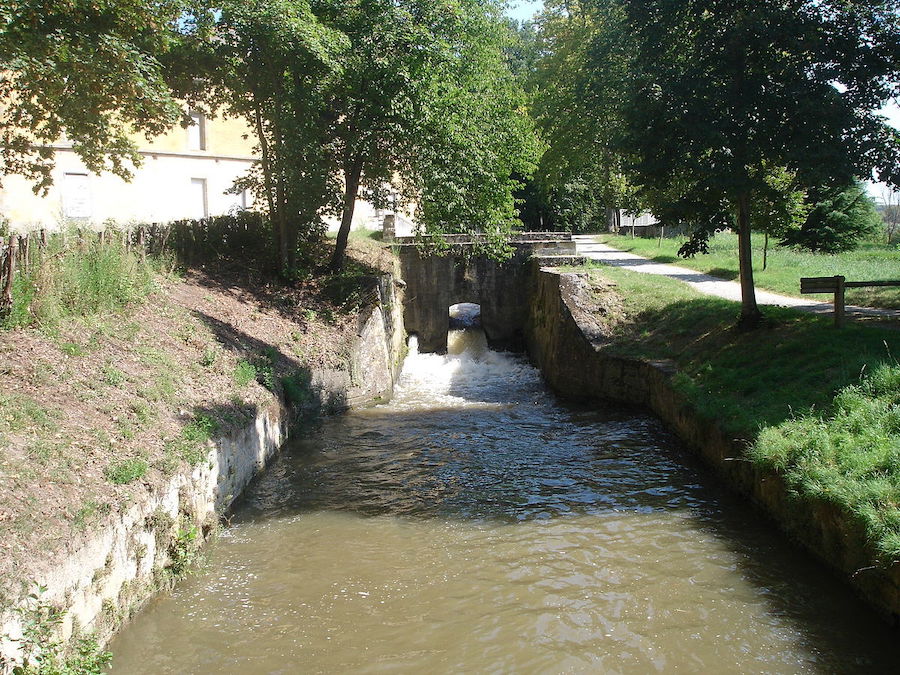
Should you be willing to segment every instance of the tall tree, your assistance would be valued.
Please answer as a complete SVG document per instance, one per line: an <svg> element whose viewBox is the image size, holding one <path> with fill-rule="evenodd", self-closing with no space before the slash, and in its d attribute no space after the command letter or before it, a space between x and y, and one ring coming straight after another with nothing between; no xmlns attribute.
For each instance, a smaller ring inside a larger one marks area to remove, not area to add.
<svg viewBox="0 0 900 675"><path fill-rule="evenodd" d="M65 138L91 171L110 170L126 179L130 174L129 164L137 165L141 158L129 134L141 131L149 137L160 134L180 120L180 112L163 78L159 57L168 50L181 9L177 0L0 0L0 175L21 174L34 182L35 192L47 192L55 155L50 145Z"/></svg>
<svg viewBox="0 0 900 675"><path fill-rule="evenodd" d="M882 222L871 199L862 185L855 183L850 185L817 187L809 190L808 197L809 208L808 215L799 227L788 231L784 235L784 243L813 251L832 254L852 250L856 247L861 239L875 234Z"/></svg>
<svg viewBox="0 0 900 675"><path fill-rule="evenodd" d="M809 185L848 181L877 172L883 181L900 182L900 140L878 112L884 102L897 94L900 80L900 4L895 0L623 0L627 33L634 46L630 83L622 117L625 121L616 147L632 162L634 174L655 210L697 219L724 203L732 215L738 231L742 298L741 323L752 326L761 316L755 299L750 250L750 234L755 196L766 189L766 166L782 166ZM617 66L594 60L593 65L602 71Z"/></svg>
<svg viewBox="0 0 900 675"><path fill-rule="evenodd" d="M611 208L617 215L620 210L637 211L642 207L634 189L627 177L622 154L612 144L616 130L623 125L623 102L630 76L631 42L623 28L625 16L623 9L617 2L599 3L581 0L548 0L538 20L539 32L538 43L541 56L532 72L530 83L535 95L532 110L547 146L538 167L537 180L548 197L549 209L556 214L561 224L571 224L575 211L592 214L589 220L596 220L600 215L598 207ZM594 63L603 63L602 69L594 67Z"/></svg>
<svg viewBox="0 0 900 675"><path fill-rule="evenodd" d="M529 174L536 147L521 92L513 79L502 50L509 33L493 0L324 0L316 4L322 21L349 36L350 48L343 56L343 72L328 93L327 108L332 112L329 147L344 181L342 219L330 268L337 271L342 267L356 199L362 185L377 201L389 185L417 205L416 218L428 232L480 230L490 234L497 245L516 222L512 191L517 185L513 174Z"/></svg>
<svg viewBox="0 0 900 675"><path fill-rule="evenodd" d="M321 23L308 0L225 0L214 5L200 4L181 24L180 44L167 59L167 71L178 92L193 104L243 118L255 133L259 162L237 186L261 195L272 225L278 269L287 274L296 268L298 248L302 242L310 243L320 238L324 230L321 214L338 211L334 196L340 187L333 158L330 153L328 131L337 120L328 106L328 93L342 73L340 57L350 46L346 35Z"/></svg>

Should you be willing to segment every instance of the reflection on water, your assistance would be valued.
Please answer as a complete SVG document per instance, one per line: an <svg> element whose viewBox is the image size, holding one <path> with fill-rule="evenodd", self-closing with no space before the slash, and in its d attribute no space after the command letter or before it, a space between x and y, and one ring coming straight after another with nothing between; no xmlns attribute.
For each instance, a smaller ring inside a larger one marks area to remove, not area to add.
<svg viewBox="0 0 900 675"><path fill-rule="evenodd" d="M486 350L480 332L453 333L448 356L420 355L411 350L396 397L390 404L329 420L294 442L248 493L225 535L212 545L206 568L151 604L113 643L116 673L463 672L879 672L892 670L892 635L816 565L771 533L769 524L710 485L713 481L688 462L655 420L625 410L572 408L552 401L536 373L523 359Z"/></svg>

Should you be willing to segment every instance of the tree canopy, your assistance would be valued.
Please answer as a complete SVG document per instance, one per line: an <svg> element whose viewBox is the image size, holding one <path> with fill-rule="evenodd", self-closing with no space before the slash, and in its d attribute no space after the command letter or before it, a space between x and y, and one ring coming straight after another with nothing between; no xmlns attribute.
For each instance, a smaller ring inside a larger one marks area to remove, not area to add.
<svg viewBox="0 0 900 675"><path fill-rule="evenodd" d="M492 234L495 251L516 221L512 192L517 185L514 175L530 173L537 149L522 90L513 78L503 52L509 34L496 4L490 0L403 0L277 0L273 2L231 0L194 12L173 67L184 95L246 118L259 136L260 170L249 180L264 194L275 226L282 270L292 267L298 233L321 234L320 217L331 212L342 215L331 269L341 269L357 196L363 194L378 205L389 199L416 203L416 221L429 233L478 230ZM205 64L203 77L196 77L197 62Z"/></svg>
<svg viewBox="0 0 900 675"><path fill-rule="evenodd" d="M623 88L611 142L644 203L662 218L705 224L733 224L739 232L743 323L752 324L761 316L756 305L750 256L750 234L754 209L771 187L771 171L786 171L802 185L846 184L875 172L881 180L900 182L900 139L878 113L883 104L898 93L900 78L900 3L891 0L596 0L591 6L622 10L622 19L617 29L628 36L627 79L621 79L622 58L603 49L587 49L583 66Z"/></svg>
<svg viewBox="0 0 900 675"><path fill-rule="evenodd" d="M141 161L130 134L141 131L149 137L160 134L180 119L180 112L162 75L159 57L168 50L173 36L172 27L182 11L178 0L0 0L0 154L2 175L21 174L34 182L35 192L46 191L50 184L54 155L49 145L65 138L91 171L110 170L125 178L130 175L129 165Z"/></svg>

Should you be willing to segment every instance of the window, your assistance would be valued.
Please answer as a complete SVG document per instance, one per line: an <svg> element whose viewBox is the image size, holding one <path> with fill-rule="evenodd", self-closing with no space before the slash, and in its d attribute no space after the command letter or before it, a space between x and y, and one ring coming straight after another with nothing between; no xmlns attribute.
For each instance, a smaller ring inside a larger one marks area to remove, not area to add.
<svg viewBox="0 0 900 675"><path fill-rule="evenodd" d="M62 206L63 214L66 218L81 219L91 218L92 208L88 177L87 173L64 173L62 187Z"/></svg>
<svg viewBox="0 0 900 675"><path fill-rule="evenodd" d="M194 219L204 218L208 216L207 185L206 179L200 178L192 178L190 182L190 189L188 207L188 217Z"/></svg>
<svg viewBox="0 0 900 675"><path fill-rule="evenodd" d="M188 150L206 150L206 119L204 114L199 112L189 112L190 124L187 129L188 137Z"/></svg>

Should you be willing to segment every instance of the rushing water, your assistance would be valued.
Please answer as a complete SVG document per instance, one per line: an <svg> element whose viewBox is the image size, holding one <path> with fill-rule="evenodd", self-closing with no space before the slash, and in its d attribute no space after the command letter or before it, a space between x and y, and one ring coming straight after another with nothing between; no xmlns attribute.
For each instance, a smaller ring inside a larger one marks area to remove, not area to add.
<svg viewBox="0 0 900 675"><path fill-rule="evenodd" d="M449 356L416 354L414 344L392 403L329 420L291 444L247 494L223 536L209 547L205 568L150 604L113 642L115 673L578 672L895 672L894 636L821 569L771 531L771 525L715 487L712 478L693 465L654 418L615 408L578 408L559 404L544 388L537 372L519 357L487 351L477 330L453 333Z"/></svg>

